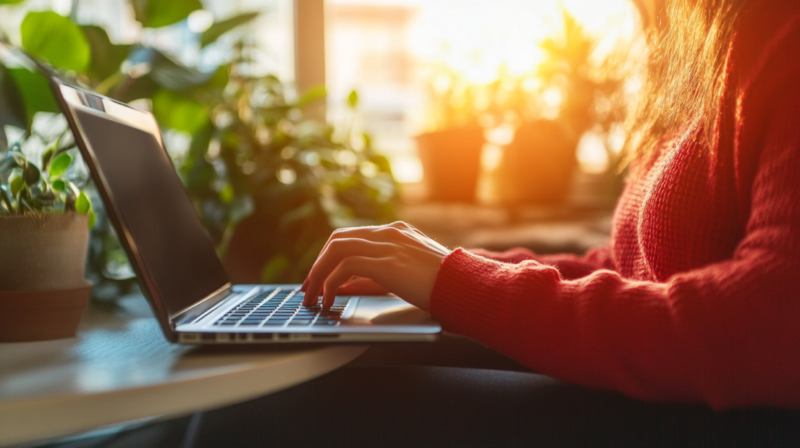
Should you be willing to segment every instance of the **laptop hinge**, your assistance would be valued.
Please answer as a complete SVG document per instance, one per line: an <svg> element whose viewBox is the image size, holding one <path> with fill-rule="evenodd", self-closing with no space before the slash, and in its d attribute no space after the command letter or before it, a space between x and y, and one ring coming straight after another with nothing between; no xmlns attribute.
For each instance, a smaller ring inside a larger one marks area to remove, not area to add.
<svg viewBox="0 0 800 448"><path fill-rule="evenodd" d="M170 317L170 323L174 329L176 325L190 322L195 319L227 297L233 292L231 283L228 283L216 291L187 308Z"/></svg>

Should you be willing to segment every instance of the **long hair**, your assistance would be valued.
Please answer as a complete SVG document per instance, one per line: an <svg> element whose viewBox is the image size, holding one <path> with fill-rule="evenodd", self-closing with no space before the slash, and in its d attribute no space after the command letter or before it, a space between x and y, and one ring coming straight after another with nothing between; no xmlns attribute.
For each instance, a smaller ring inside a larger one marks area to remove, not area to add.
<svg viewBox="0 0 800 448"><path fill-rule="evenodd" d="M711 143L724 90L726 57L738 17L748 0L667 0L665 26L658 28L652 26L648 36L648 52L645 83L628 125L628 137L624 149L627 161L640 158L652 153L654 149L664 137L680 130L685 126L692 125L704 130L698 137Z"/></svg>

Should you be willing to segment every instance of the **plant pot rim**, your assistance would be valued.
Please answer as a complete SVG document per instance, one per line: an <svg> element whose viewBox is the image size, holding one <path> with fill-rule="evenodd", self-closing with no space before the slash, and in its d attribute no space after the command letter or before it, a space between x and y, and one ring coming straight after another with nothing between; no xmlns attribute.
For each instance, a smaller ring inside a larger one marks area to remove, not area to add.
<svg viewBox="0 0 800 448"><path fill-rule="evenodd" d="M87 289L91 289L93 284L85 280L81 285L73 287L54 289L32 290L0 290L0 301L24 298L32 296L45 296L54 292L75 292Z"/></svg>
<svg viewBox="0 0 800 448"><path fill-rule="evenodd" d="M78 217L89 216L81 214L76 211L50 211L52 212L32 213L29 212L22 214L0 213L0 220L41 219L41 218L48 219L55 217L68 216L73 217L77 216Z"/></svg>
<svg viewBox="0 0 800 448"><path fill-rule="evenodd" d="M86 221L88 231L88 215L81 214L74 211L57 212L16 214L0 214L0 225L22 228L18 226L25 226L29 223L37 227L42 227L56 223L63 225L76 221Z"/></svg>

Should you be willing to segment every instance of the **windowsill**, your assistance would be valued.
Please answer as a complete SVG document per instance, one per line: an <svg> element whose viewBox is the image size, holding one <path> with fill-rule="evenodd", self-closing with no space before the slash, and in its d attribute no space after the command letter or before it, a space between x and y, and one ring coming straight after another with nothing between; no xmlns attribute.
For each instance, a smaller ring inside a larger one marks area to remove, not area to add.
<svg viewBox="0 0 800 448"><path fill-rule="evenodd" d="M426 199L425 185L421 183L401 185L402 204L399 208L400 219L408 222L447 247L478 247L494 250L503 250L515 247L525 247L539 253L554 253L563 252L582 253L592 247L605 244L610 234L614 200L599 193L603 189L597 188L598 175L578 174L575 180L573 190L564 203L555 205L520 204L505 205L479 193L475 203L455 203L433 202Z"/></svg>

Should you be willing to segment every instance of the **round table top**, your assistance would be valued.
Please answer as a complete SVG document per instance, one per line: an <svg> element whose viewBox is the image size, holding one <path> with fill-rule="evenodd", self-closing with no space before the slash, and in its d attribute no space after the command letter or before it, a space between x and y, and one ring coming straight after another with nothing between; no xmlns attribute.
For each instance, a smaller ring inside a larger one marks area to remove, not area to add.
<svg viewBox="0 0 800 448"><path fill-rule="evenodd" d="M350 345L305 347L291 346L190 346L167 343L144 298L137 296L120 300L121 308L112 312L90 309L82 321L77 337L53 341L18 343L0 343L0 445L12 444L63 436L117 423L156 416L173 416L189 414L201 409L217 408L280 390L322 375L347 363L361 354L367 347Z"/></svg>

